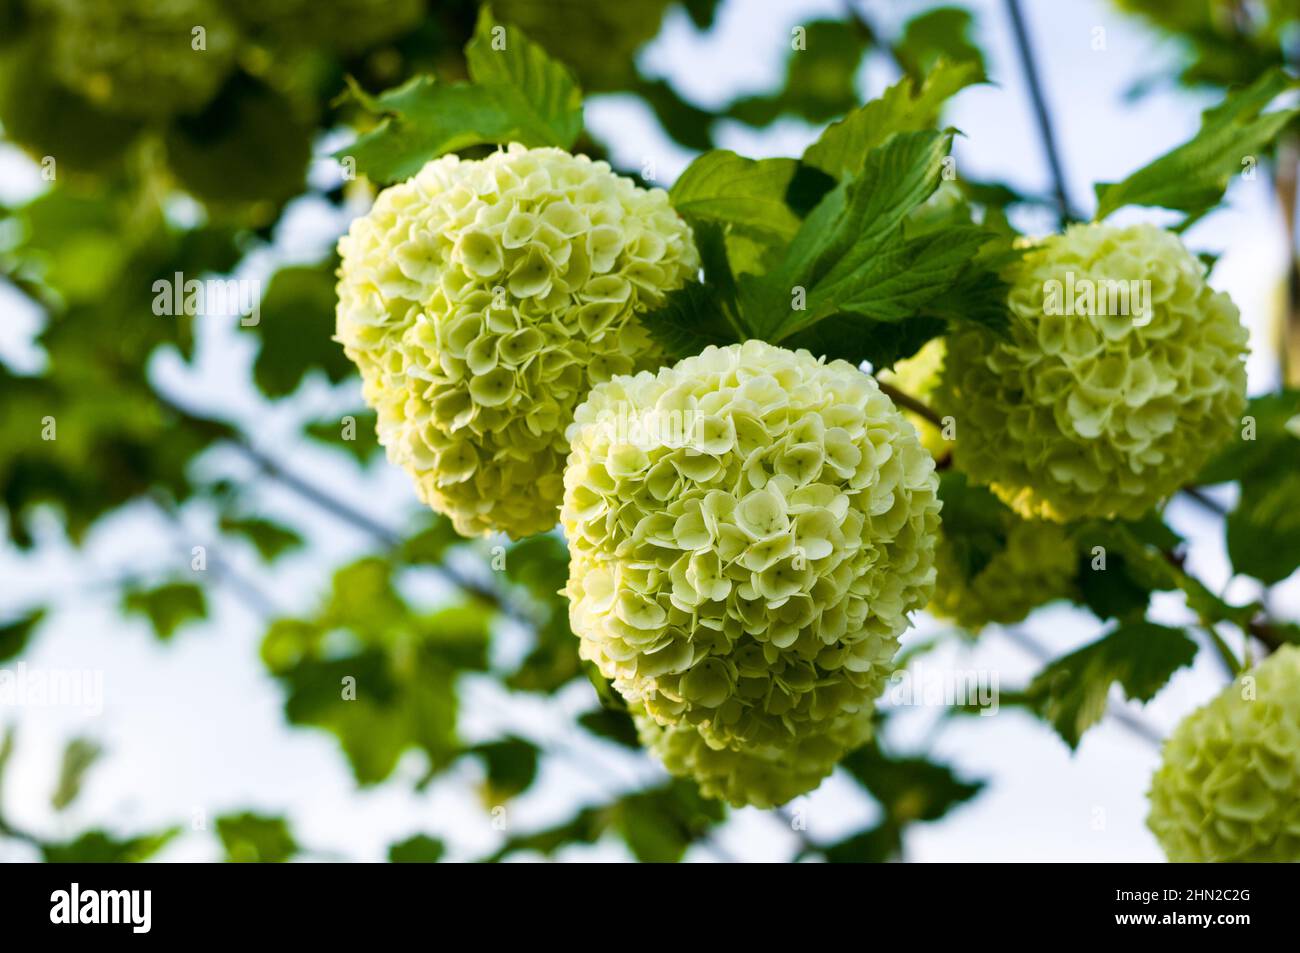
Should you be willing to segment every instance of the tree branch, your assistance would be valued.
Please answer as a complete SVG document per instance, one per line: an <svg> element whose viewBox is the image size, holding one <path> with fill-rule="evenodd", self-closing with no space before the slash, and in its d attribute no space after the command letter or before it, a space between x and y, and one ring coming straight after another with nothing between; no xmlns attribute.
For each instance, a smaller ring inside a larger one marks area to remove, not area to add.
<svg viewBox="0 0 1300 953"><path fill-rule="evenodd" d="M890 384L876 378L879 388L897 405L916 414L940 429L943 425L943 419L934 411L921 401L909 395Z"/></svg>
<svg viewBox="0 0 1300 953"><path fill-rule="evenodd" d="M1006 0L1007 13L1010 19L1023 72L1029 90L1039 134L1052 178L1059 223L1062 228L1077 218L1069 201L1067 184L1034 54L1031 46L1025 21L1018 0Z"/></svg>

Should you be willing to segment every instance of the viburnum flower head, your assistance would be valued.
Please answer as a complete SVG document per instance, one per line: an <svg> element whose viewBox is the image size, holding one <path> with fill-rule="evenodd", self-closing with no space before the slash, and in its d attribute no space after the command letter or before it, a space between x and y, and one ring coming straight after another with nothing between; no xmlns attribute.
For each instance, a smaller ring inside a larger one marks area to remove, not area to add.
<svg viewBox="0 0 1300 953"><path fill-rule="evenodd" d="M1286 645L1230 685L1210 703L1186 717L1165 743L1163 763L1152 780L1148 824L1172 862L1300 862L1300 685L1300 647Z"/></svg>
<svg viewBox="0 0 1300 953"><path fill-rule="evenodd" d="M655 364L657 351L637 316L698 271L698 257L689 229L669 205L665 191L641 189L600 162L552 148L528 149L516 144L478 161L463 161L452 155L429 162L414 178L381 192L370 213L356 220L342 241L336 336L361 371L365 398L378 412L378 436L392 460L411 472L423 500L450 517L463 536L503 530L516 537L544 531L555 525L568 446L564 431L592 384Z"/></svg>
<svg viewBox="0 0 1300 953"><path fill-rule="evenodd" d="M761 746L739 750L711 747L696 728L685 724L665 728L638 708L632 709L641 743L655 753L670 773L695 780L706 797L723 800L735 807L753 806L762 809L776 808L818 787L845 754L869 740L871 733L871 712L841 717L822 730L806 732L785 746Z"/></svg>
<svg viewBox="0 0 1300 953"><path fill-rule="evenodd" d="M60 82L108 112L141 119L162 118L199 109L213 97L233 65L238 39L236 26L217 0L35 0L35 7L51 16L51 67ZM196 49L196 28L201 28L202 49Z"/></svg>
<svg viewBox="0 0 1300 953"><path fill-rule="evenodd" d="M785 747L868 708L882 689L910 613L926 604L934 585L933 552L939 517L934 464L912 429L872 379L844 361L825 363L809 354L753 341L705 351L659 372L619 377L596 387L575 414L561 519L570 546L570 618L582 655L662 726L695 726L713 748Z"/></svg>
<svg viewBox="0 0 1300 953"><path fill-rule="evenodd" d="M1207 286L1204 265L1172 234L1149 225L1122 227L1079 225L1037 243L1008 271L1010 332L1006 339L977 328L951 335L937 401L939 412L956 417L955 464L976 482L987 486L1022 515L1064 521L1087 517L1138 518L1190 479L1233 431L1244 408L1246 333L1232 300Z"/></svg>

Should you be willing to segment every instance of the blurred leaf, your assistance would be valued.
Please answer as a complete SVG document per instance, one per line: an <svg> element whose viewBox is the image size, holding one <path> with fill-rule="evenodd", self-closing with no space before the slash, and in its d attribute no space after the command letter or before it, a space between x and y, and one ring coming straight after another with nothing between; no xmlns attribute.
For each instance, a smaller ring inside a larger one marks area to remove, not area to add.
<svg viewBox="0 0 1300 953"><path fill-rule="evenodd" d="M95 742L87 739L77 738L69 742L64 751L57 786L51 798L51 803L56 813L65 810L79 795L86 773L103 754L103 748Z"/></svg>
<svg viewBox="0 0 1300 953"><path fill-rule="evenodd" d="M45 863L69 863L90 864L113 863L137 863L150 859L180 833L180 828L175 827L153 834L142 835L130 838L118 838L101 830L88 831L69 842L43 844L41 850Z"/></svg>
<svg viewBox="0 0 1300 953"><path fill-rule="evenodd" d="M903 757L888 755L874 741L851 752L840 764L879 802L893 826L900 829L906 824L917 821L934 821L944 816L954 807L975 797L984 787L983 781L968 782L961 780L947 766L919 757Z"/></svg>
<svg viewBox="0 0 1300 953"><path fill-rule="evenodd" d="M615 823L624 840L638 861L652 863L671 863L680 861L690 846L707 835L712 827L725 819L725 809L720 802L703 798L693 783L680 779L673 779L667 786L627 795L619 802Z"/></svg>
<svg viewBox="0 0 1300 953"><path fill-rule="evenodd" d="M620 711L604 707L583 714L578 717L579 724L592 734L633 750L640 749L640 741L635 724L626 711Z"/></svg>
<svg viewBox="0 0 1300 953"><path fill-rule="evenodd" d="M376 414L370 411L345 414L336 420L322 420L310 423L305 428L307 435L316 441L345 450L360 464L365 465L380 449L375 430Z"/></svg>
<svg viewBox="0 0 1300 953"><path fill-rule="evenodd" d="M311 151L312 128L297 115L293 105L276 91L241 74L235 76L200 114L178 119L165 135L169 166L184 189L203 201L217 204L262 202L280 204L303 190Z"/></svg>
<svg viewBox="0 0 1300 953"><path fill-rule="evenodd" d="M151 589L128 589L123 594L122 611L127 614L143 615L148 619L157 637L161 640L169 640L182 625L207 618L207 605L202 589L190 583L170 583Z"/></svg>
<svg viewBox="0 0 1300 953"><path fill-rule="evenodd" d="M905 25L902 36L894 45L894 55L906 72L913 77L920 79L931 77L936 67L942 61L958 64L972 64L982 78L985 72L983 54L971 38L974 28L974 20L969 11L958 7L937 7L912 18Z"/></svg>
<svg viewBox="0 0 1300 953"><path fill-rule="evenodd" d="M400 553L400 560L405 563L414 564L436 565L441 563L449 547L463 543L465 539L457 534L450 520L439 514L434 514L430 525L403 541Z"/></svg>
<svg viewBox="0 0 1300 953"><path fill-rule="evenodd" d="M519 737L509 736L501 740L477 745L468 750L483 761L487 774L483 800L489 805L499 805L522 793L532 784L537 774L539 751L533 743Z"/></svg>
<svg viewBox="0 0 1300 953"><path fill-rule="evenodd" d="M680 96L670 83L664 80L636 79L630 89L650 106L665 132L684 148L705 153L713 148L712 126L715 119L713 114L686 101Z"/></svg>
<svg viewBox="0 0 1300 953"><path fill-rule="evenodd" d="M1300 485L1300 440L1296 440L1289 465L1270 474L1253 475L1243 479L1239 502L1227 519L1227 538L1228 550L1234 571L1255 577L1266 585L1276 584L1292 575L1300 566Z"/></svg>
<svg viewBox="0 0 1300 953"><path fill-rule="evenodd" d="M301 850L291 833L287 821L282 817L273 817L247 812L216 818L217 833L224 848L226 862L253 863L281 863L290 860Z"/></svg>
<svg viewBox="0 0 1300 953"><path fill-rule="evenodd" d="M412 176L431 158L474 145L519 142L527 146L571 147L582 129L582 96L570 72L514 27L498 27L487 6L483 6L474 37L465 50L472 83L440 84L426 74L373 98L353 88L356 96L371 112L386 117L377 128L360 136L352 146L338 151L336 157L354 156L359 170L378 183L388 183Z"/></svg>
<svg viewBox="0 0 1300 953"><path fill-rule="evenodd" d="M1300 113L1300 109L1280 109L1270 113L1262 112L1275 98L1296 86L1296 81L1279 68L1266 73L1248 87L1228 93L1223 102L1203 113L1201 128L1193 138L1117 183L1100 183L1095 187L1099 206L1094 220L1100 221L1114 211L1127 205L1155 206L1187 212L1189 222L1220 203L1232 177L1262 161L1276 136Z"/></svg>
<svg viewBox="0 0 1300 953"><path fill-rule="evenodd" d="M338 343L331 339L334 331L336 296L335 260L331 259L318 266L283 267L273 275L262 300L258 325L244 327L257 332L263 341L254 366L254 378L260 390L268 397L283 397L295 391L310 370L321 369L332 383L347 379L355 370Z"/></svg>
<svg viewBox="0 0 1300 953"><path fill-rule="evenodd" d="M1300 441L1296 434L1287 428L1288 422L1300 412L1300 390L1284 390L1251 398L1243 415L1241 427L1197 476L1195 482L1199 485L1209 485L1240 480L1249 476L1271 472L1288 466Z"/></svg>
<svg viewBox="0 0 1300 953"><path fill-rule="evenodd" d="M445 846L441 840L427 835L419 834L391 845L388 852L388 860L392 863L437 863L445 853Z"/></svg>
<svg viewBox="0 0 1300 953"><path fill-rule="evenodd" d="M1089 552L1081 552L1080 557L1080 566L1077 576L1080 596L1084 604L1100 619L1139 619L1144 615L1150 600L1151 590L1135 581L1127 570L1125 561L1121 553L1107 555L1105 569L1092 569L1094 556Z"/></svg>
<svg viewBox="0 0 1300 953"><path fill-rule="evenodd" d="M1048 664L1032 681L1027 692L1037 713L1052 725L1070 748L1075 749L1086 731L1101 719L1107 708L1110 686L1117 681L1128 699L1144 702L1150 701L1178 669L1191 664L1196 654L1196 645L1182 630L1138 620L1120 624L1100 639Z"/></svg>
<svg viewBox="0 0 1300 953"><path fill-rule="evenodd" d="M861 170L868 155L897 133L918 132L932 129L938 124L942 108L946 101L963 88L982 81L982 70L972 63L937 63L918 90L911 77L905 77L882 94L826 128L818 140L808 147L803 154L803 162L820 169L838 179L850 178Z"/></svg>
<svg viewBox="0 0 1300 953"><path fill-rule="evenodd" d="M893 823L887 820L872 828L859 832L833 844L819 849L828 863L882 863L897 859L902 849L902 831Z"/></svg>
<svg viewBox="0 0 1300 953"><path fill-rule="evenodd" d="M44 617L45 609L37 609L18 619L0 626L0 662L15 658L25 649L36 627Z"/></svg>
<svg viewBox="0 0 1300 953"><path fill-rule="evenodd" d="M972 486L961 472L949 469L940 474L939 494L942 501L943 536L964 576L968 580L979 574L993 558L1006 550L1009 510L990 491L981 486Z"/></svg>
<svg viewBox="0 0 1300 953"><path fill-rule="evenodd" d="M728 116L754 126L766 126L782 115L795 114L814 123L822 123L853 108L858 102L855 86L856 73L867 47L866 38L849 24L839 20L817 20L795 28L804 31L803 35L791 37L784 86L776 93L740 98L727 109Z"/></svg>
<svg viewBox="0 0 1300 953"><path fill-rule="evenodd" d="M286 552L301 547L305 541L297 532L277 523L257 517L222 517L219 525L223 532L244 537L253 544L263 559L267 561L273 561Z"/></svg>

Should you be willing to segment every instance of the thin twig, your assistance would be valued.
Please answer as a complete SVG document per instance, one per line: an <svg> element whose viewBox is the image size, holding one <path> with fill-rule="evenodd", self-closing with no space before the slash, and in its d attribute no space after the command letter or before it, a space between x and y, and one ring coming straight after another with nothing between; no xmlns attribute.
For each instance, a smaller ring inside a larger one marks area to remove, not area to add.
<svg viewBox="0 0 1300 953"><path fill-rule="evenodd" d="M1047 162L1052 176L1054 192L1060 224L1062 228L1077 218L1069 201L1067 183L1036 62L1023 15L1018 0L1006 0L1006 7L1012 26L1021 65L1030 94L1037 126Z"/></svg>
<svg viewBox="0 0 1300 953"><path fill-rule="evenodd" d="M916 414L935 426L941 428L944 420L933 410L919 400L891 385L877 378L877 382L882 392L889 396L894 403Z"/></svg>

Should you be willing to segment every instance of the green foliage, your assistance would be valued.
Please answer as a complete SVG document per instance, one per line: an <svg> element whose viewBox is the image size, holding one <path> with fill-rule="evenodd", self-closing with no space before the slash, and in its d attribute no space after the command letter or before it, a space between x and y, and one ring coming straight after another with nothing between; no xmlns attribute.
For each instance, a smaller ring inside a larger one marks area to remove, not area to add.
<svg viewBox="0 0 1300 953"><path fill-rule="evenodd" d="M1100 221L1119 208L1129 205L1157 206L1187 212L1185 225L1205 214L1221 201L1233 175L1255 168L1280 132L1300 113L1300 109L1281 109L1263 112L1281 93L1294 88L1297 82L1279 68L1262 75L1248 87L1229 94L1223 102L1204 112L1201 128L1193 138L1117 183L1097 184L1098 209L1095 218Z"/></svg>
<svg viewBox="0 0 1300 953"><path fill-rule="evenodd" d="M288 822L282 817L268 816L250 812L222 816L216 819L217 834L224 849L226 862L247 863L282 863L293 859L301 849L291 833Z"/></svg>
<svg viewBox="0 0 1300 953"><path fill-rule="evenodd" d="M527 790L536 778L540 753L536 745L520 737L509 736L500 740L474 746L468 751L481 759L486 770L486 779L482 793L484 802L489 805L497 805L505 802Z"/></svg>
<svg viewBox="0 0 1300 953"><path fill-rule="evenodd" d="M275 273L265 290L257 324L242 326L260 335L262 344L254 365L254 380L265 395L272 398L282 397L294 392L310 371L321 369L332 383L347 378L353 368L340 347L333 339L337 259L332 257L318 266L284 267Z"/></svg>
<svg viewBox="0 0 1300 953"><path fill-rule="evenodd" d="M437 863L445 854L445 846L441 840L419 833L403 841L392 844L388 852L388 860L393 863Z"/></svg>
<svg viewBox="0 0 1300 953"><path fill-rule="evenodd" d="M69 841L56 843L46 843L41 845L42 858L48 863L100 864L105 863L138 863L150 859L180 833L180 828L171 828L160 832L123 838L101 830L88 831Z"/></svg>
<svg viewBox="0 0 1300 953"><path fill-rule="evenodd" d="M301 547L304 541L297 532L273 521L254 517L227 517L222 518L219 525L223 532L244 537L253 545L264 560L270 562L287 552Z"/></svg>
<svg viewBox="0 0 1300 953"><path fill-rule="evenodd" d="M485 5L481 10L474 37L465 50L471 83L440 84L426 75L373 98L353 87L358 101L375 115L384 117L378 126L335 155L355 158L358 170L377 182L389 183L413 176L430 158L474 145L520 142L528 146L572 146L582 128L582 95L570 72L514 28L498 25Z"/></svg>
<svg viewBox="0 0 1300 953"><path fill-rule="evenodd" d="M179 628L189 623L205 619L208 612L206 598L202 589L195 584L174 582L151 588L129 587L123 592L122 611L129 615L133 614L146 617L158 639L165 641L169 640Z"/></svg>
<svg viewBox="0 0 1300 953"><path fill-rule="evenodd" d="M86 773L103 754L103 749L95 742L87 739L77 738L69 742L64 751L57 785L51 797L51 804L56 811L63 811L77 798L81 791Z"/></svg>
<svg viewBox="0 0 1300 953"><path fill-rule="evenodd" d="M957 7L936 7L912 18L905 24L902 36L893 45L894 56L909 76L919 78L934 77L937 66L944 61L959 64L972 64L982 76L984 72L984 59L982 51L972 39L975 23L970 11Z"/></svg>
<svg viewBox="0 0 1300 953"><path fill-rule="evenodd" d="M1143 621L1121 623L1096 641L1047 665L1032 681L1027 691L1030 707L1052 726L1071 749L1075 749L1086 731L1101 719L1106 709L1111 686L1117 682L1130 700L1149 702L1178 669L1190 665L1196 653L1196 644L1181 630Z"/></svg>
<svg viewBox="0 0 1300 953"><path fill-rule="evenodd" d="M290 723L327 729L336 736L360 785L377 784L390 776L402 754L412 747L425 752L431 772L445 768L461 750L456 733L457 708L456 673L485 670L490 611L467 604L455 605L424 615L408 606L396 588L391 562L371 556L340 569L322 609L312 617L274 620L263 639L262 659L286 690L285 713Z"/></svg>
<svg viewBox="0 0 1300 953"><path fill-rule="evenodd" d="M0 625L0 663L15 658L23 652L36 628L45 616L45 609L37 609L13 621Z"/></svg>

